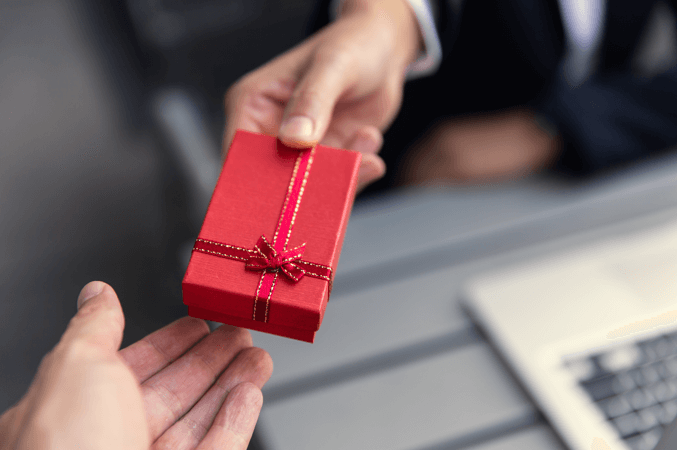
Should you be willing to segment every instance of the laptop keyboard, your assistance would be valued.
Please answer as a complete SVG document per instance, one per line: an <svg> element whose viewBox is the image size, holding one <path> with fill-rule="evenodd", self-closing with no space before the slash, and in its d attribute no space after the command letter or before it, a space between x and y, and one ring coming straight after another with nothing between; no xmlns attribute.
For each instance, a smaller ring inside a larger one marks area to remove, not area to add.
<svg viewBox="0 0 677 450"><path fill-rule="evenodd" d="M629 447L634 450L653 450L662 436L663 428L677 417L677 333L674 333L626 345L579 359L568 361L567 365L576 375L580 384L603 413Z"/></svg>

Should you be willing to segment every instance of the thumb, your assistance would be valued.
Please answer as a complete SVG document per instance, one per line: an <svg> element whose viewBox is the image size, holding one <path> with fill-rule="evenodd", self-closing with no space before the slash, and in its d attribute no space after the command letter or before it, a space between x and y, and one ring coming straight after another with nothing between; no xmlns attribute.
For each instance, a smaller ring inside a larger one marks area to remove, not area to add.
<svg viewBox="0 0 677 450"><path fill-rule="evenodd" d="M121 306L115 291L108 284L98 281L94 281L87 284L81 291L77 301L78 310L76 314L71 320L68 327L61 340L63 344L72 344L78 342L85 344L105 353L113 354L118 350L121 343L124 327L124 318Z"/></svg>
<svg viewBox="0 0 677 450"><path fill-rule="evenodd" d="M336 51L328 52L324 52L332 56L324 58L316 56L311 56L312 63L294 91L286 107L278 135L285 144L296 147L307 147L318 143L323 137L329 126L335 105L350 80L350 61L346 61L347 56Z"/></svg>

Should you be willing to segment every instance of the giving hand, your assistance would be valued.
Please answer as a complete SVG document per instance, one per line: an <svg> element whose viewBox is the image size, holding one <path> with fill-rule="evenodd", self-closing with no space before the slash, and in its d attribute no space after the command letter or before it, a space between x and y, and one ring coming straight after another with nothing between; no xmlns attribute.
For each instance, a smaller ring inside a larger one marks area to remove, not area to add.
<svg viewBox="0 0 677 450"><path fill-rule="evenodd" d="M244 77L232 87L226 97L226 112L227 122L224 138L224 148L228 147L237 128L277 136L287 145L305 147L319 143L330 146L355 150L364 153L358 183L360 188L385 174L385 163L376 155L382 144L382 131L391 123L399 109L407 67L416 57L421 45L418 27L414 14L405 0L376 1L372 0L345 0L340 18L294 48Z"/></svg>

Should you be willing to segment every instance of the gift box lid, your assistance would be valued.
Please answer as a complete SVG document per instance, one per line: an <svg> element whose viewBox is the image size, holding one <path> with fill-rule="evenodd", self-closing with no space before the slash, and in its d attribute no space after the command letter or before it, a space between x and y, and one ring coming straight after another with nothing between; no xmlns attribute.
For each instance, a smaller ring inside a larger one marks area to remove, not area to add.
<svg viewBox="0 0 677 450"><path fill-rule="evenodd" d="M286 146L273 137L239 130L234 137L204 220L198 239L244 249L253 249L262 236L272 243L280 220L280 214L288 197L290 182L294 176L306 176L300 201L295 209L286 249L292 249L305 244L302 261L330 268L332 277L338 263L340 251L355 193L360 157L358 152L337 149L318 145L310 153L308 173L296 174L300 151ZM212 252L194 251L183 281L184 304L238 317L251 318L258 303L253 300L261 287L262 271L246 270L246 261L219 257L218 247L211 246ZM303 276L297 283L278 270L267 306L265 321L274 324L316 331L321 323L332 282L323 277Z"/></svg>

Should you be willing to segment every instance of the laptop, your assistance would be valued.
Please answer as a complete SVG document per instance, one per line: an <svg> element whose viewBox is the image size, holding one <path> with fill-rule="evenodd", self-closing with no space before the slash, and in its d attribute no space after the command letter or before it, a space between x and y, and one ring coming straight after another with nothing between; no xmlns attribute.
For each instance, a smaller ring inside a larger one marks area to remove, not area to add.
<svg viewBox="0 0 677 450"><path fill-rule="evenodd" d="M510 265L473 278L463 287L462 302L472 317L518 377L567 445L574 450L626 450L677 449L677 430L672 430L677 414L677 210L668 210L660 213L548 244L547 248L516 256Z"/></svg>

